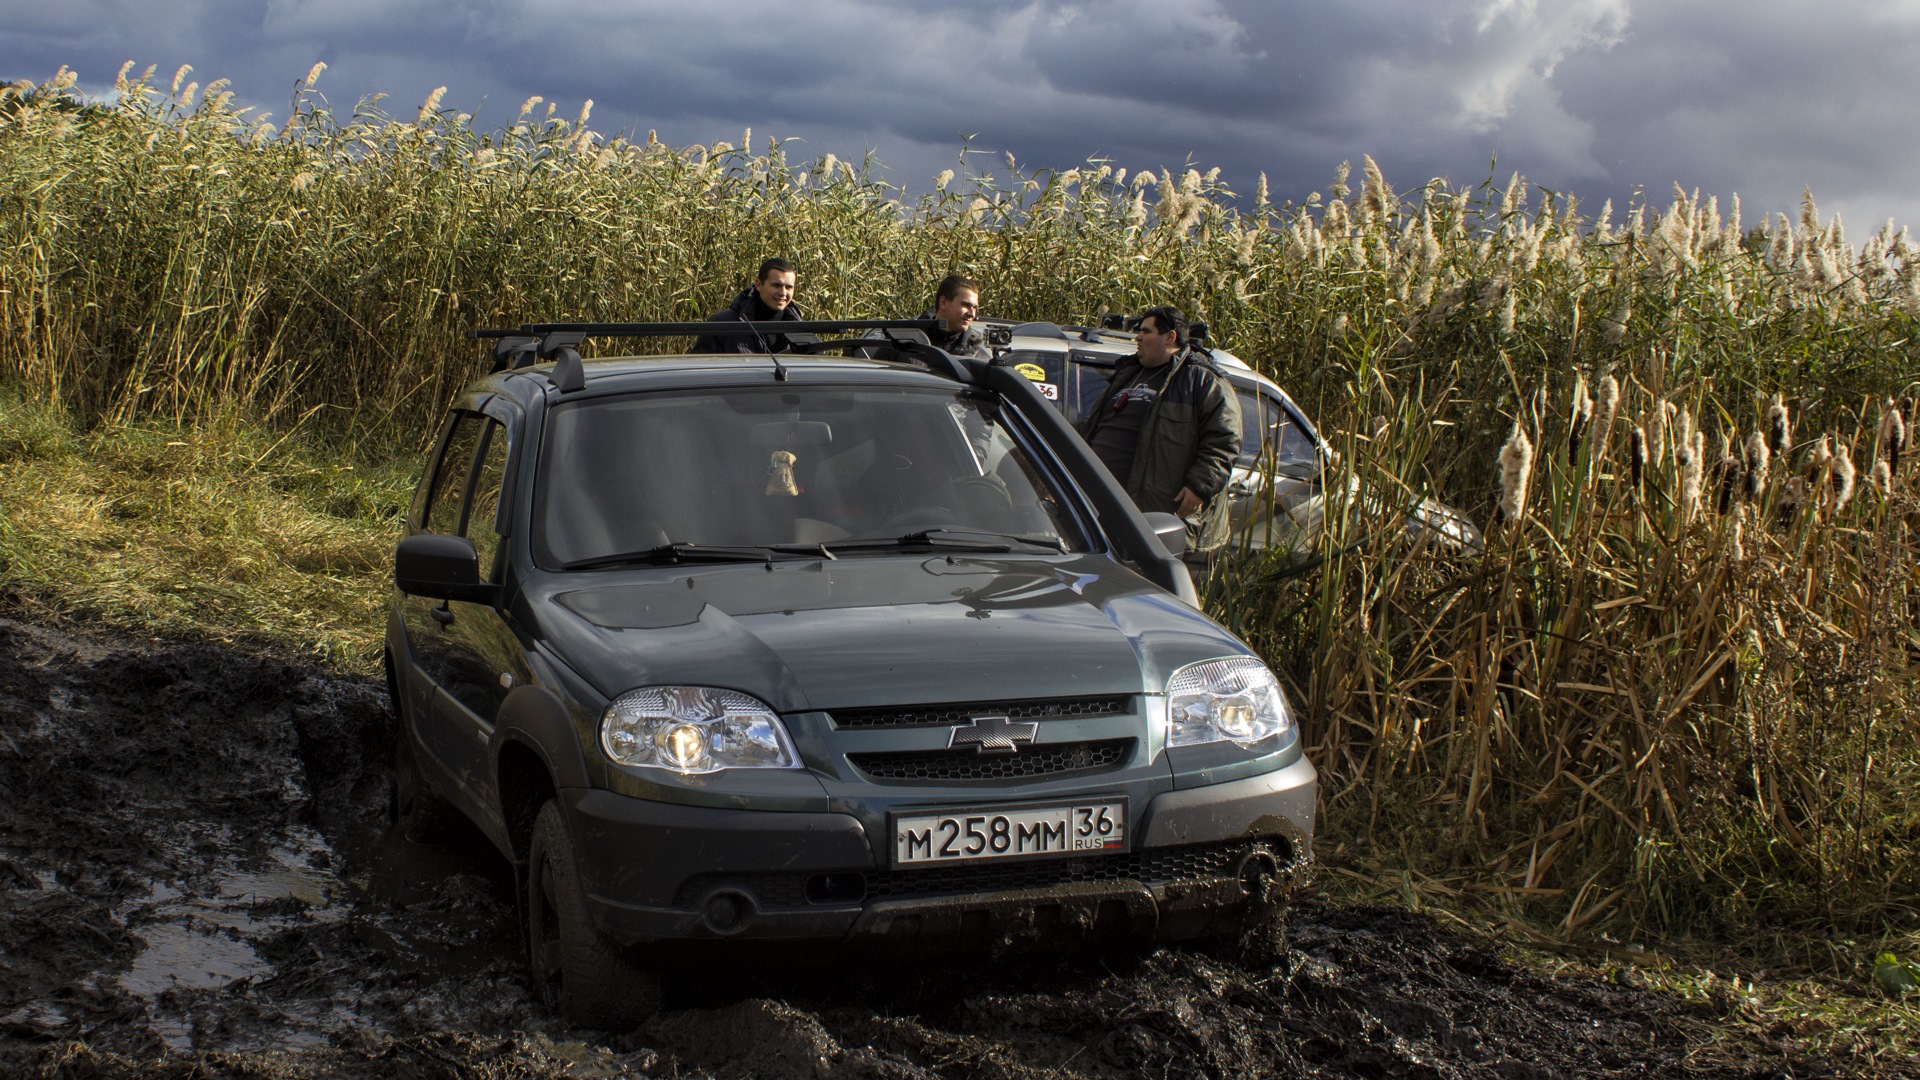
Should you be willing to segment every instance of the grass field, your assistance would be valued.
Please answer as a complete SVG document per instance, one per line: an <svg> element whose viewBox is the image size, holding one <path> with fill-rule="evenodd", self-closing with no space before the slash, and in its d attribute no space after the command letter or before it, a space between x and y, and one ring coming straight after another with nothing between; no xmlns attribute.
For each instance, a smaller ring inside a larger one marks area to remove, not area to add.
<svg viewBox="0 0 1920 1080"><path fill-rule="evenodd" d="M349 670L373 669L384 569L432 418L484 362L462 331L530 319L696 318L724 305L766 253L794 259L809 314L865 317L913 314L950 269L980 277L989 314L1068 321L1173 301L1301 399L1370 491L1437 494L1488 529L1483 557L1406 549L1392 499L1332 499L1321 560L1242 559L1207 583L1209 610L1259 648L1292 684L1325 785L1327 878L1508 926L1542 944L1738 948L1760 965L1869 981L1876 952L1920 953L1916 598L1914 469L1904 427L1916 388L1920 267L1905 231L1890 224L1856 243L1808 197L1796 216L1744 221L1736 199L1676 191L1665 205L1587 208L1513 180L1395 193L1371 163L1314 194L1232 193L1211 172L1129 173L1115 161L1050 172L1003 161L905 203L860 163L801 159L752 136L690 149L605 137L535 98L508 132L482 132L436 96L401 120L368 105L335 113L311 78L281 123L234 112L225 87L126 79L116 103L83 104L58 79L0 95L0 578L22 601L147 623L295 639Z"/></svg>

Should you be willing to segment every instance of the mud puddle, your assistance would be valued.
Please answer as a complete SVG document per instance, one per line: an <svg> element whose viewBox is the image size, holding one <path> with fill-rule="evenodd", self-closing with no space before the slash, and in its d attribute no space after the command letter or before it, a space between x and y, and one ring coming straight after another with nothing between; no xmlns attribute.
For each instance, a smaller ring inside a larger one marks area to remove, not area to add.
<svg viewBox="0 0 1920 1080"><path fill-rule="evenodd" d="M230 1076L1115 1077L1147 1076L1514 1077L1848 1075L1757 1036L1708 1042L1717 1011L1601 980L1551 979L1509 965L1490 949L1401 910L1298 904L1285 963L1253 970L1198 951L1172 950L1032 962L885 966L831 953L722 958L678 977L663 1014L638 1031L615 1036L567 1027L531 1001L523 978L511 873L476 834L430 849L386 833L391 723L379 683L333 675L292 656L186 640L164 641L0 619L0 1076Z"/></svg>

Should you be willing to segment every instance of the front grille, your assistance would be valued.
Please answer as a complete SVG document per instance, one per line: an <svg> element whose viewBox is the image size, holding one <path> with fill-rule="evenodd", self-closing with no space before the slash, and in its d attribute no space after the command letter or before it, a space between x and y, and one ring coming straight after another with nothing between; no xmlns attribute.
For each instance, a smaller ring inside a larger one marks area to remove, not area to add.
<svg viewBox="0 0 1920 1080"><path fill-rule="evenodd" d="M1234 878L1244 857L1256 851L1267 851L1284 868L1292 866L1293 848L1284 838L1271 837L1255 841L1241 840L1150 849L1124 854L1016 860L991 860L940 866L839 872L834 874L704 874L688 880L678 892L678 904L686 907L715 887L741 888L755 895L764 909L798 908L813 903L846 903L878 899L916 899L1039 888L1078 883L1138 882L1149 887L1194 886ZM822 885L828 877L834 879L832 889L808 887ZM850 884L853 878L861 879L863 891Z"/></svg>
<svg viewBox="0 0 1920 1080"><path fill-rule="evenodd" d="M1233 877L1241 860L1256 846L1265 846L1285 866L1288 849L1284 841L1254 846L1243 841L1156 849L1124 854L1021 861L995 860L907 869L868 872L868 898L918 897L1047 887L1060 884L1138 881L1148 886L1179 883L1193 884Z"/></svg>
<svg viewBox="0 0 1920 1080"><path fill-rule="evenodd" d="M987 715L1005 716L1012 720L1025 721L1127 715L1132 712L1132 698L1126 695L1103 697L945 704L916 707L892 707L833 710L831 714L836 729L904 728L966 725L975 717Z"/></svg>
<svg viewBox="0 0 1920 1080"><path fill-rule="evenodd" d="M983 754L972 748L860 753L847 754L848 761L869 777L880 780L925 781L972 781L1049 776L1114 768L1125 761L1132 751L1132 738L1028 746L1013 754Z"/></svg>

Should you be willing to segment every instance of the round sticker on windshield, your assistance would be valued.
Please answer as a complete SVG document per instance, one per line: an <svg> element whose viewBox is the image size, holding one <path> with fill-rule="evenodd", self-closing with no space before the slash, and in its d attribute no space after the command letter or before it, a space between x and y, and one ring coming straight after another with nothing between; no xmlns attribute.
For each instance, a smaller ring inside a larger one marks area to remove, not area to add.
<svg viewBox="0 0 1920 1080"><path fill-rule="evenodd" d="M1016 365L1015 370L1031 381L1042 382L1047 378L1045 370L1041 366L1031 363L1023 363Z"/></svg>

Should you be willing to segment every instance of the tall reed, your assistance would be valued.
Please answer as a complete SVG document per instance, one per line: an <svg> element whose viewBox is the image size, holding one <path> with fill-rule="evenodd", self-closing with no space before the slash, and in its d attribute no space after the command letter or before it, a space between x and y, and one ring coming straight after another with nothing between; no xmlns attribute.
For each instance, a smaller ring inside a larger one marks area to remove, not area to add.
<svg viewBox="0 0 1920 1080"><path fill-rule="evenodd" d="M1396 193L1369 159L1356 193L1343 166L1327 190L1292 201L1230 191L1216 170L1134 171L1102 159L1072 169L972 168L912 198L878 180L874 162L790 157L790 146L763 137L685 147L605 135L536 97L504 131L484 131L435 93L407 118L387 115L376 98L335 113L314 71L277 124L236 108L225 85L122 75L111 103L75 98L70 74L0 90L0 378L94 420L241 413L387 445L420 446L447 399L485 363L463 330L535 319L695 319L723 305L767 254L796 261L803 309L824 316L911 315L945 272L973 273L991 315L1067 321L1169 301L1210 322L1215 338L1282 382L1316 413L1337 449L1314 561L1240 559L1209 582L1214 613L1258 644L1298 684L1334 822L1432 875L1556 918L1567 932L1776 917L1908 920L1916 881L1913 503L1904 422L1915 387L1920 262L1905 230L1888 223L1856 247L1808 194L1796 215L1744 222L1738 202L1692 192L1592 213L1520 179ZM1431 493L1487 524L1486 553L1464 558L1407 542L1406 515Z"/></svg>

